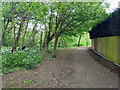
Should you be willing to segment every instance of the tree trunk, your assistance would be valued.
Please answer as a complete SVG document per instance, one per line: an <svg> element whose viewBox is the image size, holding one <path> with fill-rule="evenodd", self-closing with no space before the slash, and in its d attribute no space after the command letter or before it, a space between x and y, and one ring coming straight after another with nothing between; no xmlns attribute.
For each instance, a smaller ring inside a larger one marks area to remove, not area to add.
<svg viewBox="0 0 120 90"><path fill-rule="evenodd" d="M78 48L80 45L81 35L80 35L78 43Z"/></svg>
<svg viewBox="0 0 120 90"><path fill-rule="evenodd" d="M57 34L55 31L55 39L54 44L53 53L52 57L55 58L56 58L56 48L58 39L62 33L64 31L62 30Z"/></svg>
<svg viewBox="0 0 120 90"><path fill-rule="evenodd" d="M53 10L52 9L50 10L51 12L49 19L49 30L47 36L46 48L47 47L46 49L48 50L49 48L50 37L50 33L52 28L52 12Z"/></svg>
<svg viewBox="0 0 120 90"><path fill-rule="evenodd" d="M15 43L13 47L12 52L15 50L16 50L16 48L18 44L18 43L21 33L24 21L24 19L22 18L19 29L16 39L15 38L15 37L14 35ZM14 30L14 34L15 36L15 31Z"/></svg>
<svg viewBox="0 0 120 90"><path fill-rule="evenodd" d="M25 30L22 41L22 48L24 45L24 41L27 30L28 26L29 19L27 22L27 24Z"/></svg>
<svg viewBox="0 0 120 90"><path fill-rule="evenodd" d="M6 30L9 24L10 20L8 17L7 23L4 28Z"/></svg>
<svg viewBox="0 0 120 90"><path fill-rule="evenodd" d="M4 29L2 33L2 44L5 45L6 45L5 42L5 37L9 34L7 30L7 28L9 24L10 21L8 17L7 23L6 25L4 21Z"/></svg>
<svg viewBox="0 0 120 90"><path fill-rule="evenodd" d="M49 45L50 39L49 41L50 37L50 32L49 30L47 37L46 47L47 51L49 49Z"/></svg>
<svg viewBox="0 0 120 90"><path fill-rule="evenodd" d="M46 49L49 50L49 41L47 41L46 45Z"/></svg>
<svg viewBox="0 0 120 90"><path fill-rule="evenodd" d="M26 46L31 47L32 47L34 43L34 39L37 32L37 30L35 30L37 25L38 21L37 21L34 26L30 37L31 39L29 41L28 45Z"/></svg>
<svg viewBox="0 0 120 90"><path fill-rule="evenodd" d="M88 41L86 41L86 46L88 46Z"/></svg>
<svg viewBox="0 0 120 90"><path fill-rule="evenodd" d="M47 39L47 33L45 33L45 35L43 45L42 47L45 48Z"/></svg>
<svg viewBox="0 0 120 90"><path fill-rule="evenodd" d="M55 38L53 51L53 56L51 57L56 58L56 48L58 39L63 32L64 30L62 28L64 20L62 20L61 25L60 22L58 21L58 17L56 15L56 25L54 34ZM60 23L60 27L59 32L57 34L57 30L59 26L59 25Z"/></svg>
<svg viewBox="0 0 120 90"><path fill-rule="evenodd" d="M57 15L56 17L56 25L54 34L55 38L54 44L53 53L52 57L55 58L56 58L56 51L57 41L59 36L57 36L58 23L57 22Z"/></svg>
<svg viewBox="0 0 120 90"><path fill-rule="evenodd" d="M7 24L5 24L6 20L4 22L4 29L2 33L2 40L5 41L3 40L6 35L7 30L6 30L8 26L10 21L8 17L7 22ZM4 18L5 18L5 17L4 16Z"/></svg>
<svg viewBox="0 0 120 90"><path fill-rule="evenodd" d="M61 43L59 41L58 46L59 48Z"/></svg>
<svg viewBox="0 0 120 90"><path fill-rule="evenodd" d="M53 50L53 54L52 57L55 58L56 58L56 49L58 37L55 37L54 46Z"/></svg>
<svg viewBox="0 0 120 90"><path fill-rule="evenodd" d="M42 48L42 38L43 32L41 30L40 39L40 51Z"/></svg>
<svg viewBox="0 0 120 90"><path fill-rule="evenodd" d="M46 45L48 51L49 48L49 42L53 39L54 35L53 33L51 36L47 36Z"/></svg>
<svg viewBox="0 0 120 90"><path fill-rule="evenodd" d="M43 47L44 49L46 44L44 40L42 48Z"/></svg>
<svg viewBox="0 0 120 90"><path fill-rule="evenodd" d="M47 28L45 23L45 31L46 29L45 34L43 45L42 47L45 48L47 39ZM46 22L46 17L45 20Z"/></svg>
<svg viewBox="0 0 120 90"><path fill-rule="evenodd" d="M14 50L16 50L16 46L19 39L19 38L21 31L20 33L23 23L23 16L21 22L18 33L17 38L15 38L15 29L14 18L14 14L16 11L17 7L13 10L12 15L12 22L13 28L13 32L14 36L13 34L14 38L14 43L13 47L11 51L13 53ZM20 4L21 4L21 3L20 2Z"/></svg>
<svg viewBox="0 0 120 90"><path fill-rule="evenodd" d="M34 45L35 37L37 33L37 31L34 32L30 45L31 45L32 48Z"/></svg>
<svg viewBox="0 0 120 90"><path fill-rule="evenodd" d="M16 10L15 8L12 13L12 19L13 31L14 40L14 44L12 49L11 52L14 53L12 52L16 49L15 46L15 30L14 17L14 13Z"/></svg>

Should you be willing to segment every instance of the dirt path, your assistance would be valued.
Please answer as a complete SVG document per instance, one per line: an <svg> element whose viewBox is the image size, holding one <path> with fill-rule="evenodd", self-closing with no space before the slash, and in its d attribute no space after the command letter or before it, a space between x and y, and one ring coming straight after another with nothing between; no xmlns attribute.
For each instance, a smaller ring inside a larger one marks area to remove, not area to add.
<svg viewBox="0 0 120 90"><path fill-rule="evenodd" d="M73 54L73 58L71 58L75 61L74 62L72 61L73 64L72 67L75 72L71 81L72 83L67 87L71 87L73 88L77 87L84 88L112 88L110 87L114 88L118 87L118 78L117 74L114 73L109 71L109 69L107 69L101 65L96 62L95 61L87 52L88 48L76 48L72 51L71 49L71 51Z"/></svg>
<svg viewBox="0 0 120 90"><path fill-rule="evenodd" d="M95 61L93 57L88 53L88 49L90 48L81 47L81 48L63 49L61 49L57 50L57 55L58 55L56 60L50 61L46 58L48 58L48 56L45 57L42 63L38 64L37 68L33 70L25 71L27 70L16 71L12 73L7 74L3 76L3 86L4 88L13 87L34 88L45 88L49 87L54 88L92 88L118 88L118 77L117 73L112 72L108 69L106 68L102 65ZM29 81L31 80L31 82L29 83L25 83ZM13 84L11 84L11 82L16 82Z"/></svg>

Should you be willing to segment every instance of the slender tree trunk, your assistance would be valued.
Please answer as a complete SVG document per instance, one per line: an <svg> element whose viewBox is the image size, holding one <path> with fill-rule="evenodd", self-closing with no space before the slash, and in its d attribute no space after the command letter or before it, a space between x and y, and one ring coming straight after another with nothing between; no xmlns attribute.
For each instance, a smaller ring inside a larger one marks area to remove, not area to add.
<svg viewBox="0 0 120 90"><path fill-rule="evenodd" d="M59 37L55 37L54 46L53 50L53 54L52 57L55 58L56 58L56 49L58 38Z"/></svg>
<svg viewBox="0 0 120 90"><path fill-rule="evenodd" d="M59 41L58 46L59 48L61 43Z"/></svg>
<svg viewBox="0 0 120 90"><path fill-rule="evenodd" d="M43 32L41 30L40 39L40 51L42 48L42 38Z"/></svg>
<svg viewBox="0 0 120 90"><path fill-rule="evenodd" d="M31 43L31 47L35 46L34 45L35 37L37 33L37 31L34 32L30 45Z"/></svg>
<svg viewBox="0 0 120 90"><path fill-rule="evenodd" d="M5 26L5 30L6 30L9 24L10 20L8 17L7 24Z"/></svg>
<svg viewBox="0 0 120 90"><path fill-rule="evenodd" d="M52 35L48 37L47 35L46 46L48 51L49 48L49 42L53 39L54 35L53 33Z"/></svg>
<svg viewBox="0 0 120 90"><path fill-rule="evenodd" d="M43 45L42 47L45 48L46 44L47 37L47 33L45 33L45 35Z"/></svg>
<svg viewBox="0 0 120 90"><path fill-rule="evenodd" d="M81 35L80 35L78 43L78 48L80 45Z"/></svg>
<svg viewBox="0 0 120 90"><path fill-rule="evenodd" d="M88 41L86 41L86 46L88 46Z"/></svg>
<svg viewBox="0 0 120 90"><path fill-rule="evenodd" d="M52 57L55 58L56 58L56 51L57 41L59 36L57 36L58 23L57 22L57 15L56 17L56 25L54 34L55 38L54 44L53 53Z"/></svg>
<svg viewBox="0 0 120 90"><path fill-rule="evenodd" d="M16 48L15 49L16 44L15 37L15 29L14 18L14 14L16 10L15 8L12 13L12 19L13 31L14 41L14 45L11 51L13 54L13 52Z"/></svg>
<svg viewBox="0 0 120 90"><path fill-rule="evenodd" d="M13 47L11 51L13 53L14 50L16 50L16 45L19 39L20 34L21 32L20 33L23 23L23 16L22 18L20 26L18 33L17 38L15 38L15 29L14 18L14 14L16 11L17 7L13 10L12 15L12 22L13 28L13 32L14 36L13 34L14 38L14 43ZM21 4L21 3L20 2L20 4Z"/></svg>
<svg viewBox="0 0 120 90"><path fill-rule="evenodd" d="M49 50L49 41L47 41L46 45L46 49Z"/></svg>
<svg viewBox="0 0 120 90"><path fill-rule="evenodd" d="M22 31L24 21L28 13L26 13L22 16L21 21L17 35L16 39L15 36L15 28L14 30L14 37L15 43L12 49L12 53L15 49L16 51L16 48L18 44L19 39ZM14 26L15 27L15 23Z"/></svg>
<svg viewBox="0 0 120 90"><path fill-rule="evenodd" d="M48 30L47 29L47 23L46 25L47 21L47 15L45 18L45 30L44 35L45 33L44 41L42 47L45 48L46 47L47 35Z"/></svg>
<svg viewBox="0 0 120 90"><path fill-rule="evenodd" d="M28 19L27 23L24 33L22 41L22 48L24 45L24 41L26 34L28 26L28 24L29 20Z"/></svg>
<svg viewBox="0 0 120 90"><path fill-rule="evenodd" d="M5 36L6 36L8 31L6 30L8 26L10 21L8 17L7 23L6 26L4 21L4 29L2 33L2 44L5 45Z"/></svg>
<svg viewBox="0 0 120 90"><path fill-rule="evenodd" d="M43 45L42 47L45 48L46 42L44 40Z"/></svg>
<svg viewBox="0 0 120 90"><path fill-rule="evenodd" d="M18 44L18 43L21 33L24 21L23 18L22 18L19 29L16 39L14 37L15 41L15 45L13 46L12 53L15 49L16 51L16 48ZM14 30L14 34L15 36L15 32Z"/></svg>
<svg viewBox="0 0 120 90"><path fill-rule="evenodd" d="M33 47L34 41L35 36L37 32L37 30L35 30L37 25L38 21L37 21L33 28L30 38L31 38L29 41L28 45L26 46L31 47Z"/></svg>
<svg viewBox="0 0 120 90"><path fill-rule="evenodd" d="M43 45L42 47L45 48L47 39L47 28L45 23L45 28L46 32L45 30L45 35ZM45 18L45 22L46 22L47 18Z"/></svg>
<svg viewBox="0 0 120 90"><path fill-rule="evenodd" d="M54 44L53 53L52 57L55 58L56 58L56 48L58 39L63 32L63 30L62 30L57 34L55 30L55 39Z"/></svg>
<svg viewBox="0 0 120 90"><path fill-rule="evenodd" d="M47 36L46 48L47 47L46 49L49 50L49 46L50 38L50 34L52 27L52 12L53 10L51 8L50 12L51 10L51 14L49 18L49 30Z"/></svg>
<svg viewBox="0 0 120 90"><path fill-rule="evenodd" d="M55 39L54 44L53 53L52 57L55 58L56 58L56 48L58 39L63 32L63 30L61 30L61 32L57 34L55 31Z"/></svg>
<svg viewBox="0 0 120 90"><path fill-rule="evenodd" d="M55 38L53 51L53 56L51 57L56 58L56 48L58 39L63 32L62 28L63 24L63 20L61 23L59 31L60 30L59 34L58 32L57 34L57 30L59 26L60 22L58 22L57 17L56 15L56 25L54 34Z"/></svg>

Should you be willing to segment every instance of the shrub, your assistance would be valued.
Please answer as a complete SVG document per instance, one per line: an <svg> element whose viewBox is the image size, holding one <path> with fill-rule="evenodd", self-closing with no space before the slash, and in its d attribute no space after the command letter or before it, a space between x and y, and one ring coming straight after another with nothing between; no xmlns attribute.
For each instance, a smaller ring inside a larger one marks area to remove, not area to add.
<svg viewBox="0 0 120 90"><path fill-rule="evenodd" d="M4 46L1 50L2 56L2 69L3 73L7 73L12 72L14 68L19 67L17 68L21 67L19 68L31 69L35 68L37 63L41 63L43 56L41 55L39 55L38 50L28 49L27 47L24 51L20 50L22 51L17 50L13 52L15 53L11 53L11 49L9 48L5 48Z"/></svg>
<svg viewBox="0 0 120 90"><path fill-rule="evenodd" d="M46 53L48 53L48 54L53 52L50 51L52 50L47 50Z"/></svg>

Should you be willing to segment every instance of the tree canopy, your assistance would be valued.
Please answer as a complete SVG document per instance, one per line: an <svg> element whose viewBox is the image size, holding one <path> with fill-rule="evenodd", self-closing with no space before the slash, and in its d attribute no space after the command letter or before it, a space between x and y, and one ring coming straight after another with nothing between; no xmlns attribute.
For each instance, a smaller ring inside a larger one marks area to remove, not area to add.
<svg viewBox="0 0 120 90"><path fill-rule="evenodd" d="M104 6L103 7L102 2L46 2L48 3L42 2L3 2L2 5L2 11L3 25L2 42L3 46L11 46L12 48L11 53L12 51L13 54L17 47L28 47L30 48L35 46L36 47L40 47L40 51L43 48L47 48L45 49L49 50L49 45L52 40L53 48L53 57L56 57L56 52L57 42L62 40L63 42L63 38L67 38L70 37L75 36L75 37L84 35L84 33L89 31L93 27L97 24L105 20L109 15L110 14L107 14L105 9L107 6L108 5Z"/></svg>

